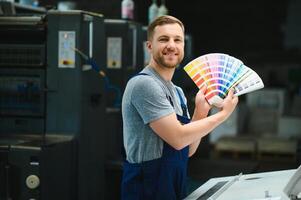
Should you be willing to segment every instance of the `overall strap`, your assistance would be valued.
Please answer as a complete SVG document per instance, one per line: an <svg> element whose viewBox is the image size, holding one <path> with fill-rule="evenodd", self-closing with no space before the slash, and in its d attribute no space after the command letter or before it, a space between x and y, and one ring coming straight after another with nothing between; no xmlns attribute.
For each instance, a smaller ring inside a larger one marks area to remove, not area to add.
<svg viewBox="0 0 301 200"><path fill-rule="evenodd" d="M176 87L175 86L177 94L180 100L181 107L183 112L183 116L188 117L187 112L187 107L181 94L178 88Z"/></svg>
<svg viewBox="0 0 301 200"><path fill-rule="evenodd" d="M140 72L140 73L137 74L132 77L132 78L136 76L143 75L151 76L149 74Z"/></svg>

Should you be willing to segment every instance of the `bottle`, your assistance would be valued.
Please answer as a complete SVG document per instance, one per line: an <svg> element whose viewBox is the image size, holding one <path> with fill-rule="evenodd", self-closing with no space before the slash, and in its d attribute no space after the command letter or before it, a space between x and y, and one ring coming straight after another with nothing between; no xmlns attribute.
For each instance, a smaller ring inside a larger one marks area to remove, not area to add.
<svg viewBox="0 0 301 200"><path fill-rule="evenodd" d="M168 14L168 10L166 6L165 5L165 0L161 0L161 4L159 8L158 9L158 14L157 15L158 17L163 15L167 15Z"/></svg>
<svg viewBox="0 0 301 200"><path fill-rule="evenodd" d="M148 16L149 24L157 17L158 13L158 7L156 1L157 0L153 0L151 5L150 6L148 10Z"/></svg>
<svg viewBox="0 0 301 200"><path fill-rule="evenodd" d="M33 7L38 7L39 5L39 1L38 0L34 0L32 4Z"/></svg>
<svg viewBox="0 0 301 200"><path fill-rule="evenodd" d="M134 18L134 4L133 0L123 0L121 6L122 13L121 18L124 19L128 19L133 20Z"/></svg>

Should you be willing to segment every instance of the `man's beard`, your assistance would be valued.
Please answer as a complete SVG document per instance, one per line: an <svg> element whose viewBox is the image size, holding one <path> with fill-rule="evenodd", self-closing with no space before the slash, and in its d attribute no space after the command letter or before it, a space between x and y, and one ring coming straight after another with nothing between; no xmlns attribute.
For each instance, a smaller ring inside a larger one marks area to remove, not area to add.
<svg viewBox="0 0 301 200"><path fill-rule="evenodd" d="M183 59L183 58L178 57L177 62L174 64L173 64L169 62L165 62L165 60L163 56L158 56L154 57L154 59L158 65L166 68L173 69L179 66L179 65Z"/></svg>

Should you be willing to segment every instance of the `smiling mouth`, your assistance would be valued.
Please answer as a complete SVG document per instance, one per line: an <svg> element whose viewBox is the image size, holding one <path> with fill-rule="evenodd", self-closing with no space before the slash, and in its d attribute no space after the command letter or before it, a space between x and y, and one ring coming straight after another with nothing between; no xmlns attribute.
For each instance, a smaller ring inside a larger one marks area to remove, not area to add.
<svg viewBox="0 0 301 200"><path fill-rule="evenodd" d="M178 56L178 54L176 53L170 52L166 52L168 53L163 53L163 55L168 56Z"/></svg>

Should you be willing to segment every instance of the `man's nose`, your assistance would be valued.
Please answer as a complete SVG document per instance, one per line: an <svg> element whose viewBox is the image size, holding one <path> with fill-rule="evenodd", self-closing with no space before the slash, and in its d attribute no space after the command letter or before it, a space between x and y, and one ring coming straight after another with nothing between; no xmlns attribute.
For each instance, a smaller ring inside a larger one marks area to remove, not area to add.
<svg viewBox="0 0 301 200"><path fill-rule="evenodd" d="M169 48L174 48L175 46L175 41L171 40L169 40L167 46Z"/></svg>

